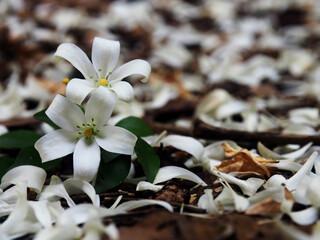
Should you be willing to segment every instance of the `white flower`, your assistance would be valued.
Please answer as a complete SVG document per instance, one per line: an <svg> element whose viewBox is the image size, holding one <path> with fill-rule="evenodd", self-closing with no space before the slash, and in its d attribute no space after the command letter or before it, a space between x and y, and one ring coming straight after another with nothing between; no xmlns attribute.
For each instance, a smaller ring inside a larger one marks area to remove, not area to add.
<svg viewBox="0 0 320 240"><path fill-rule="evenodd" d="M85 109L85 113L75 104L68 99L58 94L46 112L47 116L61 129L51 132L41 138L36 142L35 147L40 154L43 163L52 160L62 157L74 152L73 156L74 176L83 180L90 181L96 176L100 161L100 147L108 151L122 154L131 155L136 141L137 137L128 131L122 128L113 126L107 126L107 122L111 115L116 102L116 98L115 94L103 87L99 87L93 93L86 105Z"/></svg>
<svg viewBox="0 0 320 240"><path fill-rule="evenodd" d="M115 67L118 61L120 50L120 45L118 41L112 41L96 37L93 42L92 51L92 64L84 52L77 46L71 43L64 43L59 46L55 54L56 57L65 59L69 62L82 73L86 80L74 78L67 85L66 96L74 102L79 104L84 100L87 95L100 86L104 86L116 92L120 100L127 101L132 101L134 94L132 86L128 83L120 80L132 75L137 74L144 76L144 80L148 79L152 68L148 62L139 59L133 60L121 66L114 70Z"/></svg>

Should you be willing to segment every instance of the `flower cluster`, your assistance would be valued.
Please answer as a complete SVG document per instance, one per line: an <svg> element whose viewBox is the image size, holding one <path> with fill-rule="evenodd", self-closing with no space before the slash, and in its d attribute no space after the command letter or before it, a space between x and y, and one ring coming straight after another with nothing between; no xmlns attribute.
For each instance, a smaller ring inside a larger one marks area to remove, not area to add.
<svg viewBox="0 0 320 240"><path fill-rule="evenodd" d="M139 59L131 61L119 67L113 72L119 58L120 46L119 42L104 39L96 37L93 42L92 53L92 64L83 51L75 45L70 43L64 43L59 46L55 54L56 57L63 58L67 60L82 73L85 79L72 79L67 83L66 92L66 97L57 95L45 113L60 129L51 132L41 138L36 142L35 147L38 151L43 162L54 160L67 155L73 153L74 177L91 182L97 174L100 162L100 147L107 151L122 154L129 155L133 154L134 147L137 140L136 136L127 130L119 127L108 125L108 121L112 114L117 100L130 101L133 99L133 88L129 83L121 80L124 78L134 74L142 75L144 80L148 78L151 70L149 63ZM85 106L83 111L79 106L82 102Z"/></svg>

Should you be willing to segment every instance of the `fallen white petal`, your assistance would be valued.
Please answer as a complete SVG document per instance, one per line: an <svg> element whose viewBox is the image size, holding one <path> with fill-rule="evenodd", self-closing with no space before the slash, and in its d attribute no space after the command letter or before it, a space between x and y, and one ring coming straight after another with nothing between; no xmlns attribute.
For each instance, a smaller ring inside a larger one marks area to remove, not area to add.
<svg viewBox="0 0 320 240"><path fill-rule="evenodd" d="M312 207L299 211L295 212L291 212L287 213L294 222L300 225L308 225L312 224L316 222L318 218L318 209L313 207Z"/></svg>
<svg viewBox="0 0 320 240"><path fill-rule="evenodd" d="M173 178L180 178L188 180L194 182L203 186L207 186L207 184L199 177L197 175L186 169L174 166L168 166L160 168L155 178L153 183L156 184L163 182L164 182Z"/></svg>
<svg viewBox="0 0 320 240"><path fill-rule="evenodd" d="M76 205L67 192L63 184L58 176L54 176L54 174L51 178L50 184L47 186L45 186L43 190L40 194L38 200L42 200L46 199L49 201L55 201L61 199L59 198L63 198L66 200L69 207L73 207L76 206Z"/></svg>
<svg viewBox="0 0 320 240"><path fill-rule="evenodd" d="M256 192L264 182L264 180L257 178L250 178L246 180L242 180L235 177L229 174L228 174L212 169L210 172L218 177L222 177L221 178L229 183L235 184L239 186L243 193L249 196L251 196L255 194Z"/></svg>
<svg viewBox="0 0 320 240"><path fill-rule="evenodd" d="M311 142L310 142L299 149L295 151L285 154L280 155L282 156L282 157L290 159L290 158L295 159L300 157L311 147L313 143Z"/></svg>
<svg viewBox="0 0 320 240"><path fill-rule="evenodd" d="M291 191L297 188L303 176L308 175L311 171L314 165L318 152L313 152L312 154L300 169L298 172L289 179L287 180L286 185L287 189L290 191Z"/></svg>
<svg viewBox="0 0 320 240"><path fill-rule="evenodd" d="M64 186L69 195L77 194L82 192L86 194L91 200L94 206L100 207L100 200L99 195L97 195L93 186L86 181L83 181L78 179L72 178L66 179L63 183Z"/></svg>
<svg viewBox="0 0 320 240"><path fill-rule="evenodd" d="M162 187L165 185L156 185L149 182L144 181L140 181L137 186L136 189L136 191L141 191L150 190L156 192L157 192L162 189Z"/></svg>
<svg viewBox="0 0 320 240"><path fill-rule="evenodd" d="M276 175L271 176L267 181L264 186L266 189L274 187L285 186L287 180L283 175L275 174Z"/></svg>
<svg viewBox="0 0 320 240"><path fill-rule="evenodd" d="M41 168L35 166L27 165L23 165L14 168L10 170L2 177L1 182L0 189L4 189L10 185L13 184L17 184L21 182L22 182L26 183L27 187L32 188L37 192L39 193L41 190L45 181L47 175L45 171Z"/></svg>
<svg viewBox="0 0 320 240"><path fill-rule="evenodd" d="M163 201L144 199L140 200L135 200L126 202L119 205L115 209L118 211L122 212L127 212L134 209L146 206L153 205L159 205L167 209L168 211L173 212L173 208L172 207L169 203Z"/></svg>
<svg viewBox="0 0 320 240"><path fill-rule="evenodd" d="M213 193L212 195L213 190L211 189L205 189L204 192L204 194L199 198L198 203L198 207L204 209L210 214L218 214L220 213L219 206L213 198Z"/></svg>
<svg viewBox="0 0 320 240"><path fill-rule="evenodd" d="M204 148L201 143L197 140L191 137L176 135L170 135L168 136L163 138L161 142L163 143L164 147L168 146L172 146L178 149L186 152L190 154L196 158L198 161L202 155L204 151Z"/></svg>
<svg viewBox="0 0 320 240"><path fill-rule="evenodd" d="M222 185L224 185L224 187L229 189L232 195L232 196L236 211L239 212L243 212L249 207L250 203L248 199L242 196L241 196L235 192L229 184L229 183L225 181L226 182L221 182Z"/></svg>

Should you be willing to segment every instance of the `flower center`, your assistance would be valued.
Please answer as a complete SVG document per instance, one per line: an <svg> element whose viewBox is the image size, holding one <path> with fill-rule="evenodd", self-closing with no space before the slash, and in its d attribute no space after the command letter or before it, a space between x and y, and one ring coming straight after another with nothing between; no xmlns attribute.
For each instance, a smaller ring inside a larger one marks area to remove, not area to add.
<svg viewBox="0 0 320 240"><path fill-rule="evenodd" d="M64 80L63 78L61 82L67 85L69 83L70 79L68 78L64 78Z"/></svg>
<svg viewBox="0 0 320 240"><path fill-rule="evenodd" d="M92 129L88 128L90 129L86 129L84 133L85 136L88 137L92 135L93 133Z"/></svg>
<svg viewBox="0 0 320 240"><path fill-rule="evenodd" d="M101 78L99 82L100 85L102 86L106 86L107 82L107 79L103 78Z"/></svg>

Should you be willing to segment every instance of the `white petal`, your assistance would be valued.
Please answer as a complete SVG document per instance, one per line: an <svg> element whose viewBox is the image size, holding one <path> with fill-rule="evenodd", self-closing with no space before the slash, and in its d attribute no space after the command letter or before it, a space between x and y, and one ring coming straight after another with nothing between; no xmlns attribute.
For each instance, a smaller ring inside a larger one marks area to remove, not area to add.
<svg viewBox="0 0 320 240"><path fill-rule="evenodd" d="M121 154L132 155L137 138L135 135L123 128L114 126L106 126L99 129L100 131L98 136L95 136L96 140L100 147L110 152L119 153Z"/></svg>
<svg viewBox="0 0 320 240"><path fill-rule="evenodd" d="M33 188L36 192L40 192L45 181L47 175L45 171L41 168L34 166L27 165L23 165L14 168L10 170L2 177L1 182L0 188L3 189L7 187L12 184L16 184L22 182L26 183L27 187Z"/></svg>
<svg viewBox="0 0 320 240"><path fill-rule="evenodd" d="M17 184L21 187L18 191L18 193L19 197L17 202L13 211L8 217L0 226L0 232L7 234L11 238L9 239L14 239L29 233L34 233L40 230L42 226L38 223L34 223L29 221L26 221L26 218L31 217L27 200L27 190L26 185L22 184L21 185Z"/></svg>
<svg viewBox="0 0 320 240"><path fill-rule="evenodd" d="M73 157L74 175L75 178L78 178L88 182L92 181L98 172L98 170L100 162L100 148L99 146L94 139L90 140L86 140L85 136L79 140L79 141L76 146Z"/></svg>
<svg viewBox="0 0 320 240"><path fill-rule="evenodd" d="M203 186L207 186L207 184L199 177L197 175L186 169L174 166L168 166L160 168L155 178L153 183L155 184L159 183L164 182L173 178L180 178L188 180L194 182Z"/></svg>
<svg viewBox="0 0 320 240"><path fill-rule="evenodd" d="M99 75L99 78L106 78L107 75L113 70L117 63L119 58L120 48L120 43L117 41L107 40L102 38L96 37L94 38L92 49L92 61L96 71Z"/></svg>
<svg viewBox="0 0 320 240"><path fill-rule="evenodd" d="M55 56L60 57L58 58L63 58L68 61L76 68L81 72L86 79L97 78L97 76L94 68L92 64L86 54L77 46L71 43L62 43L64 44L60 44L55 54Z"/></svg>
<svg viewBox="0 0 320 240"><path fill-rule="evenodd" d="M83 103L82 102L95 87L93 83L93 82L81 79L75 79L77 78L73 79L67 84L66 91L66 95L68 99L69 99L73 102L79 104Z"/></svg>
<svg viewBox="0 0 320 240"><path fill-rule="evenodd" d="M224 187L228 188L230 191L232 196L236 211L241 212L245 211L248 207L249 207L250 203L248 199L242 196L241 196L235 192L229 184L229 183L225 181L226 182L221 182Z"/></svg>
<svg viewBox="0 0 320 240"><path fill-rule="evenodd" d="M94 122L98 128L105 125L109 119L113 111L114 107L116 103L116 96L113 92L106 88L101 86L93 91L91 96L85 108L85 115L87 123L92 122L92 119L94 119Z"/></svg>
<svg viewBox="0 0 320 240"><path fill-rule="evenodd" d="M106 208L98 207L96 207L91 204L79 204L75 206L66 210L66 211L62 213L59 219L59 223L64 224L70 221L72 221L76 223L77 224L81 224L86 222L90 218L89 213L91 209L95 210L97 214L99 217L103 217L113 215L117 212Z"/></svg>
<svg viewBox="0 0 320 240"><path fill-rule="evenodd" d="M95 190L92 185L88 183L88 182L73 178L69 178L63 182L64 187L65 185L66 190L70 196L71 195L81 193L83 192L88 195L91 200L93 204L93 205L98 207L100 206L100 202L99 195L96 194Z"/></svg>
<svg viewBox="0 0 320 240"><path fill-rule="evenodd" d="M120 81L122 82L118 82L114 83L110 89L112 89L118 96L120 101L131 102L134 97L134 93L133 88L128 82Z"/></svg>
<svg viewBox="0 0 320 240"><path fill-rule="evenodd" d="M253 196L259 188L264 182L264 180L257 178L250 178L246 180L242 180L235 177L229 174L224 173L216 170L214 166L206 166L206 170L207 169L213 174L218 177L223 179L224 180L229 183L235 184L239 186L243 193L249 196ZM210 162L207 163L210 164Z"/></svg>
<svg viewBox="0 0 320 240"><path fill-rule="evenodd" d="M66 200L69 207L73 207L76 206L76 205L67 192L63 184L58 176L53 175L51 178L50 184L44 187L44 188L40 195L38 200L43 200L47 199L49 201L56 200L60 200L58 199L63 198Z"/></svg>
<svg viewBox="0 0 320 240"><path fill-rule="evenodd" d="M51 226L52 222L51 215L48 208L48 202L45 200L41 201L30 201L28 202L32 209L33 209L34 213L38 220L42 225L43 227L47 227Z"/></svg>
<svg viewBox="0 0 320 240"><path fill-rule="evenodd" d="M44 162L45 162L53 160L67 155L73 152L77 143L75 133L66 131L67 130L60 129L55 131L49 133L42 137L35 143L35 147L36 149L39 153L43 163Z"/></svg>
<svg viewBox="0 0 320 240"><path fill-rule="evenodd" d="M223 104L217 108L214 114L215 118L219 120L221 120L235 114L240 113L248 109L249 107L250 106L246 103L241 101L239 101L234 100Z"/></svg>
<svg viewBox="0 0 320 240"><path fill-rule="evenodd" d="M162 187L165 185L156 185L149 182L144 181L140 181L137 186L136 189L136 191L141 191L150 190L156 192L157 192L162 189Z"/></svg>
<svg viewBox="0 0 320 240"><path fill-rule="evenodd" d="M288 159L290 160L279 160L279 162L273 163L267 163L266 166L272 167L276 167L277 169L290 171L295 172L297 172L301 167L302 166L298 163L293 161L294 160Z"/></svg>
<svg viewBox="0 0 320 240"><path fill-rule="evenodd" d="M141 75L145 78L142 79L143 82L148 80L151 71L151 67L149 63L143 60L137 59L124 64L116 69L109 77L110 83L117 81L121 81L124 78L136 74Z"/></svg>
<svg viewBox="0 0 320 240"><path fill-rule="evenodd" d="M295 151L285 154L282 154L282 157L287 158L293 158L293 159L301 157L311 146L314 143L310 142L299 149Z"/></svg>
<svg viewBox="0 0 320 240"><path fill-rule="evenodd" d="M273 158L278 160L280 159L284 159L284 157L277 153L271 150L265 146L260 142L258 142L258 147L257 147L259 152L261 155L262 156L266 158Z"/></svg>
<svg viewBox="0 0 320 240"><path fill-rule="evenodd" d="M198 160L199 160L204 151L204 148L201 143L197 140L191 137L176 135L170 135L164 138L163 138L161 142L163 143L164 147L168 146L172 146L180 150L182 150L190 154L196 158Z"/></svg>
<svg viewBox="0 0 320 240"><path fill-rule="evenodd" d="M115 240L120 239L119 232L119 231L114 223L112 223L110 224L104 228L104 231L108 237L112 240Z"/></svg>
<svg viewBox="0 0 320 240"><path fill-rule="evenodd" d="M274 186L276 187L271 187L265 190L261 191L260 191L253 196L249 198L250 203L252 204L260 202L268 198L271 198L279 203L282 202L285 197L285 192L284 190L285 188L281 186Z"/></svg>
<svg viewBox="0 0 320 240"><path fill-rule="evenodd" d="M315 178L309 179L312 181L308 181L308 184L306 192L306 196L311 203L313 207L319 208L320 206L320 190L319 192L320 184L320 178L319 176L313 177ZM301 184L299 187L300 188Z"/></svg>
<svg viewBox="0 0 320 240"><path fill-rule="evenodd" d="M135 200L126 202L121 204L117 207L116 206L116 210L120 211L127 212L134 209L146 206L153 205L159 205L167 209L168 211L173 212L173 210L172 206L168 203L163 201L153 200L144 199L142 200Z"/></svg>
<svg viewBox="0 0 320 240"><path fill-rule="evenodd" d="M300 225L308 225L312 224L316 222L318 218L318 209L313 207L311 207L300 211L287 213L291 218L294 222Z"/></svg>
<svg viewBox="0 0 320 240"><path fill-rule="evenodd" d="M286 183L287 180L286 179L284 176L278 174L274 174L276 175L271 176L265 184L264 187L267 189L274 187L278 187Z"/></svg>
<svg viewBox="0 0 320 240"><path fill-rule="evenodd" d="M77 127L75 126L79 125L80 126L83 122L84 124L85 119L84 115L80 107L75 104L68 99L60 95L56 95L56 96L49 107L45 112L48 117L57 125L63 129L70 131L77 131Z"/></svg>
<svg viewBox="0 0 320 240"><path fill-rule="evenodd" d="M287 180L286 185L287 189L290 191L291 191L297 188L301 181L304 176L309 174L311 171L314 165L318 152L313 152L312 154L300 169L298 172L289 179Z"/></svg>
<svg viewBox="0 0 320 240"><path fill-rule="evenodd" d="M205 188L204 193L199 199L198 203L198 207L204 209L210 214L216 214L220 213L218 204L216 202L213 198L213 193L212 195L213 190L211 189L206 189Z"/></svg>
<svg viewBox="0 0 320 240"><path fill-rule="evenodd" d="M36 237L35 235L34 240L54 240L58 239L61 240L80 239L81 237L81 230L71 221L69 221L63 224L56 224L53 226L49 228L43 228L41 231L37 232Z"/></svg>

